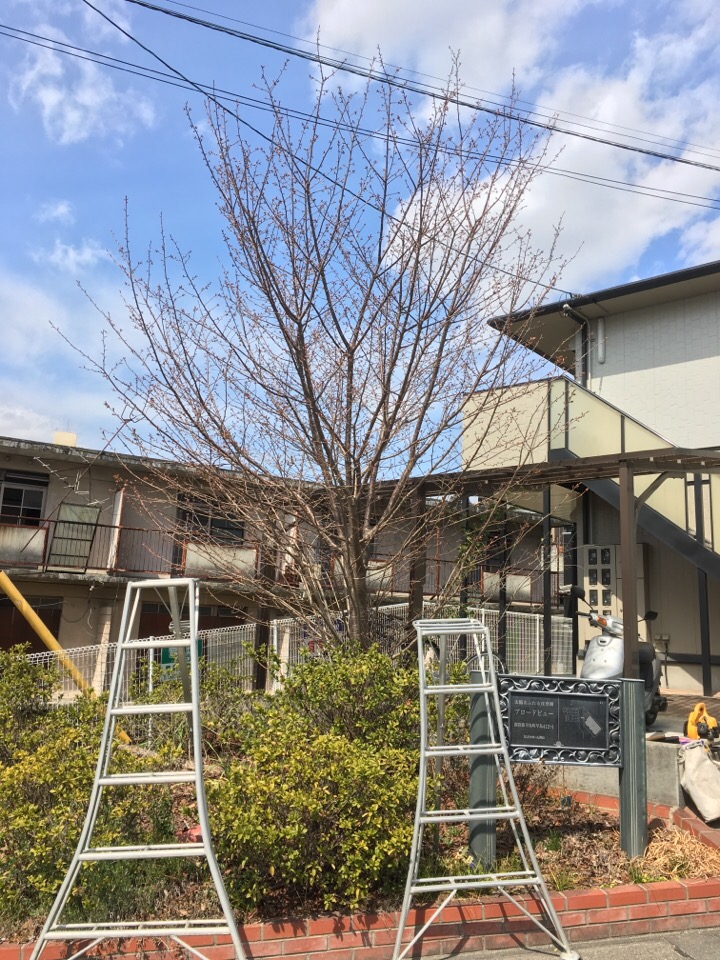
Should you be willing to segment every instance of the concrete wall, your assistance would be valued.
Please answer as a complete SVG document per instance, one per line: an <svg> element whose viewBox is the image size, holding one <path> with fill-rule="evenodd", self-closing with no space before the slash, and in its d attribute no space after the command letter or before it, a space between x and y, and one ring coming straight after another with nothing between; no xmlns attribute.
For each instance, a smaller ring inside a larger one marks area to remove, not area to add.
<svg viewBox="0 0 720 960"><path fill-rule="evenodd" d="M680 783L678 760L679 749L677 745L659 742L646 741L647 797L648 802L662 804L669 806L684 806L684 798ZM609 767L571 766L558 766L555 780L556 786L568 790L568 792L581 791L609 796L619 796L619 769Z"/></svg>

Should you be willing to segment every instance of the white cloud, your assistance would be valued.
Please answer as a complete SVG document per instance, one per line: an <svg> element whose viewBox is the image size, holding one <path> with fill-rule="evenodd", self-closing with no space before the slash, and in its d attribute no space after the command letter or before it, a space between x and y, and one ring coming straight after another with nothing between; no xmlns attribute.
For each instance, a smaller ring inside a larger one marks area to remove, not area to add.
<svg viewBox="0 0 720 960"><path fill-rule="evenodd" d="M151 128L155 117L152 101L131 89L122 91L117 88L108 73L90 61L71 60L49 49L33 48L26 55L23 65L19 67L10 89L10 102L18 113L29 102L39 109L46 135L57 144L66 145L82 142L92 137L112 138L121 141L130 136L140 127ZM45 26L40 29L46 35L65 41L65 35L55 28Z"/></svg>
<svg viewBox="0 0 720 960"><path fill-rule="evenodd" d="M642 131L659 131L668 142L716 143L720 135L720 82L695 76L694 63L720 43L720 20L710 30L708 21L692 22L672 35L662 30L651 37L638 38L623 69L613 75L572 66L556 73L543 95L545 102L562 103L564 108L608 124L619 124ZM534 186L525 215L539 237L548 237L547 225L561 212L565 213L562 248L568 253L578 252L561 285L579 291L633 267L652 244L677 232L681 238L676 245L705 260L710 247L682 242L683 233L692 232L698 220L710 225L715 221L698 207L672 200L660 200L595 186L586 186L555 176L545 176ZM564 145L556 166L682 194L712 197L720 192L720 174L558 136L554 143ZM661 151L665 148L650 136L630 142ZM687 147L683 155L720 164L720 158L702 158ZM666 87L668 61L675 75L671 88Z"/></svg>
<svg viewBox="0 0 720 960"><path fill-rule="evenodd" d="M110 37L121 42L126 40L118 30L96 11L84 4L79 4L70 0L4 0L8 5L29 10L37 20L42 17L70 17L75 18L80 14L85 32L92 37L100 39ZM131 25L128 7L124 0L94 0L93 5L106 14L117 24L127 30Z"/></svg>
<svg viewBox="0 0 720 960"><path fill-rule="evenodd" d="M55 200L44 203L35 215L35 219L42 223L51 222L57 222L68 225L74 223L74 217L72 205L68 200Z"/></svg>
<svg viewBox="0 0 720 960"><path fill-rule="evenodd" d="M32 254L33 260L38 263L47 263L58 269L73 275L92 269L100 262L110 259L108 252L93 240L83 241L80 245L68 244L56 239L53 248L49 250L41 249Z"/></svg>
<svg viewBox="0 0 720 960"><path fill-rule="evenodd" d="M513 70L523 96L592 125L613 125L645 132L632 139L619 129L601 135L661 151L678 141L685 154L720 166L720 151L705 157L691 153L691 144L717 144L720 140L720 80L714 67L720 36L716 0L690 0L685 4L658 3L652 16L628 0L616 0L613 11L592 8L591 0L528 0L439 4L431 0L369 0L361 5L348 0L316 0L303 24L309 37L320 22L322 44L372 55L380 46L386 61L442 78L448 74L451 49L461 51L462 77L469 89L508 91ZM526 196L522 218L539 246L550 244L554 225L563 220L560 250L573 259L561 280L561 286L580 291L632 271L652 245L665 239L686 259L717 256L718 220L698 207L580 183L565 177L542 175ZM552 140L551 153L561 150L555 166L622 181L707 197L719 196L719 174L556 135ZM583 13L613 18L617 47L602 49L602 37L590 58Z"/></svg>
<svg viewBox="0 0 720 960"><path fill-rule="evenodd" d="M51 442L53 432L57 428L46 414L36 409L29 408L17 403L0 402L0 435L19 439Z"/></svg>
<svg viewBox="0 0 720 960"><path fill-rule="evenodd" d="M51 442L54 430L69 429L78 433L79 443L90 447L102 445L102 429L113 431L113 418L105 405L110 390L101 378L86 369L91 364L69 345L75 345L92 357L100 357L102 352L100 332L104 325L95 308L75 285L62 279L43 288L41 277L31 280L0 269L0 322L3 332L3 349L0 355L0 381L3 385L3 394L0 400L0 435ZM119 314L123 310L117 290L98 281L98 298Z"/></svg>
<svg viewBox="0 0 720 960"><path fill-rule="evenodd" d="M306 37L314 39L320 24L320 43L373 57L379 49L387 63L419 70L443 79L448 75L451 51L461 51L463 77L466 83L491 89L508 88L513 69L521 79L523 87L528 87L540 77L548 58L561 41L561 27L581 8L590 4L593 0L522 0L479 3L475 0L441 4L434 0L365 0L315 0L303 21Z"/></svg>
<svg viewBox="0 0 720 960"><path fill-rule="evenodd" d="M17 369L31 364L51 347L52 326L60 326L68 320L69 313L58 300L42 291L39 287L19 277L8 274L0 274L0 319L3 331L3 342L2 363ZM56 340L55 349L60 345Z"/></svg>
<svg viewBox="0 0 720 960"><path fill-rule="evenodd" d="M681 251L686 262L690 264L720 260L720 216L713 219L701 219L684 232L681 242Z"/></svg>

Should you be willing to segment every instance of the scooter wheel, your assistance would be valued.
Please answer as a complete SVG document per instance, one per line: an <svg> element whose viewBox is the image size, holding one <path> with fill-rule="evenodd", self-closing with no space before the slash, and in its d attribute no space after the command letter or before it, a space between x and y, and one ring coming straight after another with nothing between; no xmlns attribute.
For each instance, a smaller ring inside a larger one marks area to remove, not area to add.
<svg viewBox="0 0 720 960"><path fill-rule="evenodd" d="M646 727L650 727L656 720L658 711L654 709L645 713L645 721Z"/></svg>

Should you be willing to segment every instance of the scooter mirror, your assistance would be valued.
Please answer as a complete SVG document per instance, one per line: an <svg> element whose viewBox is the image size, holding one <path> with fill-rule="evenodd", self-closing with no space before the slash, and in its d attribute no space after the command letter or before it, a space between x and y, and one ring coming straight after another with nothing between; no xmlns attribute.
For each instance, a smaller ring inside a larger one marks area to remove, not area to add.
<svg viewBox="0 0 720 960"><path fill-rule="evenodd" d="M648 610L642 620L649 622L653 622L657 619L658 615L658 611Z"/></svg>
<svg viewBox="0 0 720 960"><path fill-rule="evenodd" d="M570 589L570 594L574 597L580 599L585 599L585 591L581 586L577 585L572 585Z"/></svg>

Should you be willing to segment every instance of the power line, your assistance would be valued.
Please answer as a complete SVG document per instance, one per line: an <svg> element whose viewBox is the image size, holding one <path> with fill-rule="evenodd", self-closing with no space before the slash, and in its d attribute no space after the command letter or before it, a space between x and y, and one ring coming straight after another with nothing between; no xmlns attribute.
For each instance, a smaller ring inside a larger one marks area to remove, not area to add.
<svg viewBox="0 0 720 960"><path fill-rule="evenodd" d="M62 41L0 23L0 35L105 67L181 89L196 92L200 89L203 95L242 103L249 108L263 112L272 112L276 109L285 116L305 120L313 119L310 114L297 108L280 106L272 107L266 101L201 82L186 82L177 79L174 74L161 71ZM711 210L720 209L720 200L712 197L658 187L653 187L625 180L549 165L542 165L537 168L544 173L600 187ZM369 138L387 141L387 134L367 128L360 128L358 132ZM349 126L336 119L320 118L319 122L322 126L349 130ZM503 165L511 165L518 162L510 158L502 158L489 155L488 159ZM410 145L410 139L396 136L394 141ZM443 147L443 152L453 152L451 148Z"/></svg>
<svg viewBox="0 0 720 960"><path fill-rule="evenodd" d="M201 88L176 68L172 66L128 31L88 0L81 0L84 4L93 10L125 36L164 66L194 88L203 95L207 96ZM377 212L387 217L388 221L396 219L384 209L378 207L364 196L351 189L348 184L341 184L321 168L307 161L302 161L291 152L290 156L295 164L301 164L328 182L339 187L346 193ZM572 292L565 290L554 284L548 284L535 279L518 274L494 264L484 263L489 269L542 288L546 291L555 290L570 298L574 296ZM209 94L209 99L223 111L231 116L239 123L253 132L267 143L272 144L272 138L255 127L237 113L229 108L220 100ZM443 242L434 238L439 243Z"/></svg>
<svg viewBox="0 0 720 960"><path fill-rule="evenodd" d="M144 0L125 0L129 3L177 19L218 32L298 58L361 77L434 99L450 102L456 105L529 126L646 156L720 173L720 166L606 138L531 118L503 108L498 109L483 105L481 101L471 100L404 79L385 71L379 72L372 69L365 69L349 62L321 55L319 51L309 52L250 33L225 26L162 7Z"/></svg>
<svg viewBox="0 0 720 960"><path fill-rule="evenodd" d="M601 121L585 115L546 106L519 98L515 103L529 107L523 113L551 119L562 116L589 122L575 125L596 130L613 130L627 134L630 138L655 143L662 143L680 148L691 148L693 152L701 155L719 157L720 151L707 146L608 121ZM257 24L211 10L175 0L164 0L170 5L208 14L214 17L280 36L307 46L312 43L305 38ZM410 74L444 84L443 78L414 69L387 63L386 68L405 74ZM317 42L312 44L316 48L328 50L371 63L377 58L331 46ZM464 89L480 93L486 98L491 97L497 99L488 101L497 105L507 104L509 96L468 84Z"/></svg>

